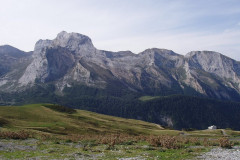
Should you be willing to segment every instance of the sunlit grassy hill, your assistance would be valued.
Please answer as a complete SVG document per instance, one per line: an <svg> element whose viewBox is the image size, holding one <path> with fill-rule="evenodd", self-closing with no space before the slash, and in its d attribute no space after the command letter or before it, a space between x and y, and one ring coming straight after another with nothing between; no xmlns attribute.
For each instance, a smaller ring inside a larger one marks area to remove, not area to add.
<svg viewBox="0 0 240 160"><path fill-rule="evenodd" d="M64 135L67 134L95 134L116 133L139 134L155 134L167 132L160 126L156 124L146 122L137 120L120 118L111 116L104 115L82 110L74 110L77 112L69 113L65 111L60 112L51 108L55 105L43 104L30 104L32 105L18 106L0 106L0 126L7 129L15 130L24 129Z"/></svg>

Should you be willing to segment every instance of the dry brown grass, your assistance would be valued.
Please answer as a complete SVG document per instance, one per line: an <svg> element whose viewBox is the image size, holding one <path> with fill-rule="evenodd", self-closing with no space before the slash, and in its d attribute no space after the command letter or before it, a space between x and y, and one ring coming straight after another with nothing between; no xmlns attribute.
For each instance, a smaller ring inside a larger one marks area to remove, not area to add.
<svg viewBox="0 0 240 160"><path fill-rule="evenodd" d="M175 136L161 135L163 136L150 136L147 140L152 146L156 147L160 147L168 149L177 149L181 147L181 146L179 142L184 139L181 139Z"/></svg>
<svg viewBox="0 0 240 160"><path fill-rule="evenodd" d="M115 145L131 145L138 142L148 142L151 146L156 147L160 147L166 149L177 149L182 148L187 145L204 146L208 147L209 146L219 146L223 148L232 148L235 142L231 142L227 137L223 137L218 139L200 138L194 137L172 136L168 135L162 135L158 136L154 135L141 135L135 136L137 135L121 134L86 134L78 135L80 134L60 135L49 134L38 132L38 133L25 130L21 130L19 131L4 131L0 132L0 138L5 139L22 139L22 140L30 138L35 138L43 140L64 140L67 142L86 142L85 148L90 147L90 145L99 145L104 144L108 146L107 149L114 149Z"/></svg>
<svg viewBox="0 0 240 160"><path fill-rule="evenodd" d="M137 136L125 134L114 134L96 135L92 134L94 135L88 134L90 135L85 134L83 135L73 134L71 135L59 137L62 139L69 140L74 142L81 141L94 141L98 144L112 144L110 145L118 144L122 144L130 141L135 142L137 142L141 140L145 140L147 139L146 136L140 135L142 136Z"/></svg>
<svg viewBox="0 0 240 160"><path fill-rule="evenodd" d="M0 132L0 138L5 139L23 139L21 140L27 139L32 137L32 136L28 131L22 130L20 131L15 131L17 132L11 131L4 131Z"/></svg>
<svg viewBox="0 0 240 160"><path fill-rule="evenodd" d="M230 142L228 138L224 137L223 138L219 138L218 140L219 144L220 147L225 148L230 148L228 149L232 148L233 144L233 143Z"/></svg>

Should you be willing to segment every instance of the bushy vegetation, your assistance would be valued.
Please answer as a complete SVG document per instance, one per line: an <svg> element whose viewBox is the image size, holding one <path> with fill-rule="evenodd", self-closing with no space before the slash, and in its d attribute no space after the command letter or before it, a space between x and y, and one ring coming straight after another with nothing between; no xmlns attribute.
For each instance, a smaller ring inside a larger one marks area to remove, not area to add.
<svg viewBox="0 0 240 160"><path fill-rule="evenodd" d="M233 144L234 143L230 142L228 138L224 137L218 139L219 143L219 146L223 148L228 148L228 149L232 148Z"/></svg>
<svg viewBox="0 0 240 160"><path fill-rule="evenodd" d="M44 106L51 109L56 111L61 112L72 114L78 112L74 109L70 108L60 105L54 104L55 105L49 104L51 105L47 104L44 104Z"/></svg>
<svg viewBox="0 0 240 160"><path fill-rule="evenodd" d="M178 149L185 148L188 146L206 146L204 147L213 146L219 146L223 148L230 148L234 145L234 141L230 141L229 138L224 137L216 138L208 138L190 137L186 137L178 135L177 136L165 135L131 135L123 133L119 134L79 134L59 135L48 133L31 131L29 130L22 130L12 131L9 130L5 131L0 131L0 139L19 139L24 140L30 138L34 138L44 140L59 141L63 140L67 142L82 142L85 144L85 148L98 145L108 145L107 149L114 149L115 145L133 145L137 143L145 143L154 148L151 149L157 150L158 148L167 149Z"/></svg>
<svg viewBox="0 0 240 160"><path fill-rule="evenodd" d="M31 134L30 136L29 132L22 130L18 131L0 131L0 138L3 139L22 139L22 140L26 139L31 138Z"/></svg>
<svg viewBox="0 0 240 160"><path fill-rule="evenodd" d="M0 127L7 125L9 122L5 119L0 117Z"/></svg>

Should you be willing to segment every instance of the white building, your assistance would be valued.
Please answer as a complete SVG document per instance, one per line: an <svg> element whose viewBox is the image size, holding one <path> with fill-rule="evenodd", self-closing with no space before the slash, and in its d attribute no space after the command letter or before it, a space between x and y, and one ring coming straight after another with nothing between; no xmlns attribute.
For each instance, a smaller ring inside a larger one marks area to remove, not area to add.
<svg viewBox="0 0 240 160"><path fill-rule="evenodd" d="M209 130L213 130L217 129L217 126L213 125L208 127Z"/></svg>

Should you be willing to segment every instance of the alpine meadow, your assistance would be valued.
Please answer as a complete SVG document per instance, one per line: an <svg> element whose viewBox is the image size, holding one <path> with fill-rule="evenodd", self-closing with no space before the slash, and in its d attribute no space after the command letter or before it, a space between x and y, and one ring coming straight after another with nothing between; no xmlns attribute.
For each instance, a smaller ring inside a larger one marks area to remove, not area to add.
<svg viewBox="0 0 240 160"><path fill-rule="evenodd" d="M240 36L239 10L240 4L238 0L224 0L214 1L204 0L197 2L186 0L174 1L158 0L121 0L89 0L51 1L43 0L23 1L12 0L6 1L0 0L0 19L2 23L0 27L0 159L31 160L93 160L187 160L202 159L211 160L240 159L240 60L239 56L240 50L239 40Z"/></svg>

